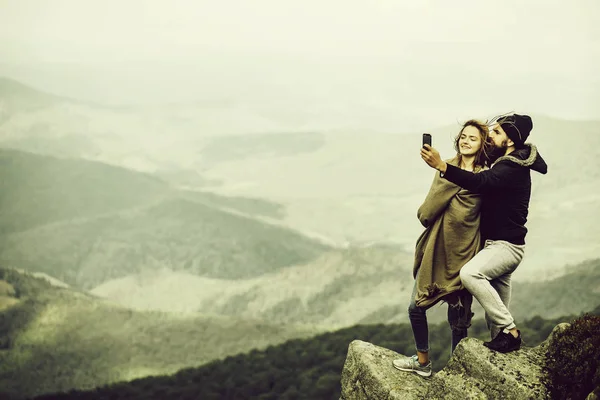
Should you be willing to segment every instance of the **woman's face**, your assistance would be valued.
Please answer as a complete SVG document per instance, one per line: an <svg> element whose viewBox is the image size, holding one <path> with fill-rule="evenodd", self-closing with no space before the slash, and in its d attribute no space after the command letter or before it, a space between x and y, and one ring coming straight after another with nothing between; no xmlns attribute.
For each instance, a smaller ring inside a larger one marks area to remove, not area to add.
<svg viewBox="0 0 600 400"><path fill-rule="evenodd" d="M459 138L459 151L461 155L466 156L472 156L476 154L480 149L482 144L481 139L481 135L479 131L476 127L472 126L466 126L463 130Z"/></svg>

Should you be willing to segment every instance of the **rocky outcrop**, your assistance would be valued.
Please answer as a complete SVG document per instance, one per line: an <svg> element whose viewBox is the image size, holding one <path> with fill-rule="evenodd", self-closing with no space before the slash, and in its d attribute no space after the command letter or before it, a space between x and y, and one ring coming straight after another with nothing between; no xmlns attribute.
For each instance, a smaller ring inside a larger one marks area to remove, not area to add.
<svg viewBox="0 0 600 400"><path fill-rule="evenodd" d="M443 369L429 378L424 378L412 373L399 371L392 366L393 360L404 356L390 350L357 340L351 342L342 374L342 400L384 399L454 399L458 400L471 399L548 399L547 390L541 382L543 359L546 348L551 344L552 336L559 330L565 329L566 324L559 324L546 341L537 347L523 347L521 350L506 354L495 352L486 348L480 340L472 338L466 338L458 345L451 359Z"/></svg>
<svg viewBox="0 0 600 400"><path fill-rule="evenodd" d="M349 349L342 373L341 381L342 387L342 400L391 399L424 399L427 392L426 381L415 374L402 373L393 367L392 360L403 356L395 352L357 339L349 344Z"/></svg>
<svg viewBox="0 0 600 400"><path fill-rule="evenodd" d="M428 393L432 399L436 395L442 393L444 398L450 398L463 399L467 398L482 399L543 399L548 397L545 386L540 382L544 355L540 347L532 348L524 348L519 351L507 354L491 351L483 346L481 341L468 337L461 346L455 350L455 354L446 367L432 378Z"/></svg>

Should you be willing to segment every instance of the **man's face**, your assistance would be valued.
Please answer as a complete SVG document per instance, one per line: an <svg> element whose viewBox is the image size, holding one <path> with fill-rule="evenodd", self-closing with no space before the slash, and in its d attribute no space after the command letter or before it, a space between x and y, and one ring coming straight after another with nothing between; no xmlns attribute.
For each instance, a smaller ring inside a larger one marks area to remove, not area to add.
<svg viewBox="0 0 600 400"><path fill-rule="evenodd" d="M506 133L499 124L495 124L490 131L490 138L493 145L496 149L500 149L505 150L508 148L508 143L509 139Z"/></svg>
<svg viewBox="0 0 600 400"><path fill-rule="evenodd" d="M489 136L492 146L490 150L488 155L491 163L495 162L498 158L505 155L509 144L509 139L505 131L501 128L499 124L495 124L495 125L491 127Z"/></svg>

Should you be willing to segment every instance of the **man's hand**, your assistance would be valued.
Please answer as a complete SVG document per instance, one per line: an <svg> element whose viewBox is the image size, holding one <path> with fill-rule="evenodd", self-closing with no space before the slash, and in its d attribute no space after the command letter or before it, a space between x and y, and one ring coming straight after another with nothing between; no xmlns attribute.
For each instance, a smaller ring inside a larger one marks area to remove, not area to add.
<svg viewBox="0 0 600 400"><path fill-rule="evenodd" d="M420 153L422 159L431 167L435 169L440 171L441 173L445 173L447 168L447 164L441 159L439 152L432 147L427 144L425 144L423 148L422 147Z"/></svg>

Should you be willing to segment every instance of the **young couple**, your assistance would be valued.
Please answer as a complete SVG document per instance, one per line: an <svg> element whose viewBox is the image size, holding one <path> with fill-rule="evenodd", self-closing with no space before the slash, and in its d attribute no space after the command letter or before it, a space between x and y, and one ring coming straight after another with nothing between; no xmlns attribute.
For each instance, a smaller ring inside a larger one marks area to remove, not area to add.
<svg viewBox="0 0 600 400"><path fill-rule="evenodd" d="M526 115L512 114L495 117L489 125L472 119L464 124L455 141L456 157L443 162L437 150L426 144L421 150L421 158L431 167L438 170L426 199L418 211L418 218L426 229L417 241L413 274L415 282L408 311L418 355L392 361L398 370L414 372L422 376L431 376L432 366L428 356L429 346L426 310L440 301L448 302L448 319L452 332L452 352L461 339L465 337L473 315L471 311L472 297L476 298L485 311L485 317L492 340L483 344L490 349L504 353L520 349L521 335L508 309L511 292L511 275L519 265L524 255L527 217L531 190L531 169L546 175L548 167L533 144L525 143L533 127L532 119Z"/></svg>

